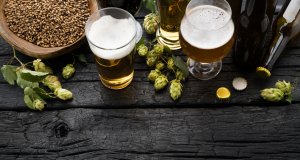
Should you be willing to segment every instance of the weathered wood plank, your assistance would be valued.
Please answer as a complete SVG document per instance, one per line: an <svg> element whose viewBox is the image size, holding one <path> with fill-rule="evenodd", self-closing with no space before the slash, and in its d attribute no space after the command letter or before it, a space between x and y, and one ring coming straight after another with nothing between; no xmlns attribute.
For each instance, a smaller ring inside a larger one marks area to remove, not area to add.
<svg viewBox="0 0 300 160"><path fill-rule="evenodd" d="M0 112L0 159L108 159L173 159L177 160L188 159L297 159L300 155L299 149L300 145L300 108L295 105L285 107L233 107L189 109L116 109L112 110L86 109L72 109L60 111L46 111L41 113L33 112L18 112L6 111Z"/></svg>

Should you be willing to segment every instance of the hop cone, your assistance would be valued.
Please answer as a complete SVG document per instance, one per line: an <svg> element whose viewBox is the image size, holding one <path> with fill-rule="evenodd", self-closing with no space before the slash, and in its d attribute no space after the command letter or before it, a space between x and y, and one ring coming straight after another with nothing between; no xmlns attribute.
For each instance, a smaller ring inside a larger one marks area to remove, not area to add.
<svg viewBox="0 0 300 160"><path fill-rule="evenodd" d="M73 96L72 92L66 89L60 88L59 88L55 90L54 95L56 95L59 99L64 100L68 100L73 98Z"/></svg>
<svg viewBox="0 0 300 160"><path fill-rule="evenodd" d="M46 72L50 74L53 74L53 70L49 67L44 64L41 60L42 59L37 59L33 61L33 66L35 71L42 72Z"/></svg>
<svg viewBox="0 0 300 160"><path fill-rule="evenodd" d="M145 30L148 34L154 34L158 28L159 20L158 16L156 15L158 14L153 13L149 13L151 14L146 15L144 21L143 26Z"/></svg>
<svg viewBox="0 0 300 160"><path fill-rule="evenodd" d="M45 103L38 99L37 99L33 101L33 108L31 109L42 111L44 109L45 105Z"/></svg>
<svg viewBox="0 0 300 160"><path fill-rule="evenodd" d="M278 81L275 85L275 87L279 89L286 95L291 95L292 90L292 86L290 82L282 81Z"/></svg>
<svg viewBox="0 0 300 160"><path fill-rule="evenodd" d="M67 79L71 78L74 74L75 73L75 69L73 65L74 64L70 64L66 65L63 69L62 74L63 78Z"/></svg>
<svg viewBox="0 0 300 160"><path fill-rule="evenodd" d="M58 77L53 75L49 75L43 80L43 84L48 87L51 91L55 91L57 89L62 88L62 86L59 80L58 81Z"/></svg>
<svg viewBox="0 0 300 160"><path fill-rule="evenodd" d="M145 45L144 44L140 45L137 49L138 53L141 57L145 57L148 53L148 47Z"/></svg>
<svg viewBox="0 0 300 160"><path fill-rule="evenodd" d="M155 65L158 59L158 57L154 52L154 50L151 50L148 54L146 60L147 66L152 67Z"/></svg>
<svg viewBox="0 0 300 160"><path fill-rule="evenodd" d="M154 48L153 49L155 54L159 56L163 54L164 50L164 46L159 44L154 45Z"/></svg>
<svg viewBox="0 0 300 160"><path fill-rule="evenodd" d="M261 97L266 100L268 101L275 102L281 101L284 97L284 94L280 89L276 88L267 88L269 89L265 89L261 91Z"/></svg>
<svg viewBox="0 0 300 160"><path fill-rule="evenodd" d="M186 80L185 79L184 74L181 70L177 69L175 75L177 80L182 81Z"/></svg>
<svg viewBox="0 0 300 160"><path fill-rule="evenodd" d="M166 76L165 75L162 75L158 76L155 80L154 86L156 91L157 91L161 90L167 86L168 82L168 80Z"/></svg>
<svg viewBox="0 0 300 160"><path fill-rule="evenodd" d="M155 69L160 70L160 71L164 69L165 68L165 64L161 61L158 61L156 64Z"/></svg>
<svg viewBox="0 0 300 160"><path fill-rule="evenodd" d="M156 79L160 76L161 72L160 71L156 69L157 70L151 70L151 71L148 76L148 78L151 82L155 82Z"/></svg>
<svg viewBox="0 0 300 160"><path fill-rule="evenodd" d="M180 80L175 80L171 81L170 89L169 90L171 98L175 101L176 100L180 98L182 93L182 83L181 85Z"/></svg>
<svg viewBox="0 0 300 160"><path fill-rule="evenodd" d="M167 67L169 70L174 71L176 68L174 61L172 57L169 57L167 61Z"/></svg>

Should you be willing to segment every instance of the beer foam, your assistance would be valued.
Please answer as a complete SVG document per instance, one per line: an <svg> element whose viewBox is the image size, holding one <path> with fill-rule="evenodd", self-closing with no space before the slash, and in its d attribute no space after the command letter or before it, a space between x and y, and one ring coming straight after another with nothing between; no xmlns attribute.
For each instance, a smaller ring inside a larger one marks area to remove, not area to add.
<svg viewBox="0 0 300 160"><path fill-rule="evenodd" d="M111 60L120 59L126 56L131 53L135 46L136 41L132 38L136 35L136 31L135 27L136 23L133 19L117 19L109 15L107 15L102 17L93 23L88 34L89 43L90 47L94 54L104 59Z"/></svg>
<svg viewBox="0 0 300 160"><path fill-rule="evenodd" d="M203 5L195 8L189 11L186 15L182 21L180 29L181 33L185 40L193 46L198 48L205 49L214 49L222 46L226 44L232 37L234 33L234 25L232 20L228 21L230 18L228 13L222 9L214 6L208 5Z"/></svg>

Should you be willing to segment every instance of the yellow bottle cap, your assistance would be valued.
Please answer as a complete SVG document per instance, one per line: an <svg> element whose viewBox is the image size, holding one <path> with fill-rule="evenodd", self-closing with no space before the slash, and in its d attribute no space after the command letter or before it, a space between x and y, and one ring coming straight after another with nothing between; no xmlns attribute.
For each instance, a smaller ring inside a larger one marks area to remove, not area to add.
<svg viewBox="0 0 300 160"><path fill-rule="evenodd" d="M257 67L256 72L256 74L260 77L265 79L270 77L271 76L271 72L267 69L263 67Z"/></svg>
<svg viewBox="0 0 300 160"><path fill-rule="evenodd" d="M220 87L217 91L216 94L219 99L229 99L231 95L230 90L224 87Z"/></svg>

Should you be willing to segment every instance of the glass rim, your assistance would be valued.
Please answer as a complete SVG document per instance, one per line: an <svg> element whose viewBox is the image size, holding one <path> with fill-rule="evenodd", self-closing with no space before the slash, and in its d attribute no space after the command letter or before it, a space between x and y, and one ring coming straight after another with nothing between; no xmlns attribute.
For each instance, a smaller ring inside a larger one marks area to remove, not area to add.
<svg viewBox="0 0 300 160"><path fill-rule="evenodd" d="M91 15L89 17L87 21L86 20L85 29L85 34L88 41L90 43L94 46L103 50L116 50L121 49L127 46L133 41L135 41L137 34L137 27L135 23L136 23L136 21L133 15L127 11L123 9L115 7L105 7L107 8L100 9L95 12ZM87 27L90 22L92 17L93 17L101 12L103 12L107 10L118 10L127 14L134 22L135 33L131 39L130 38L129 42L119 47L115 48L107 48L101 47L97 45L94 44L89 38L87 30Z"/></svg>
<svg viewBox="0 0 300 160"><path fill-rule="evenodd" d="M226 19L226 23L223 23L225 24L221 27L214 29L206 29L200 28L193 24L189 17L188 18L187 13L190 12L186 10L186 12L184 16L188 22L190 24L194 27L198 29L199 30L208 31L212 31L219 30L227 26L228 26L228 25L232 20L232 9L230 5L227 1L228 0L222 0L222 1L226 3L227 6L229 6L229 12L226 11L222 8L221 9L225 11L227 13L229 14L228 18ZM191 0L187 6L187 8L190 6L192 1L199 1L197 0ZM211 6L218 7L214 5L213 5ZM219 0L217 0L219 1L221 0ZM219 6L218 8L220 8Z"/></svg>

